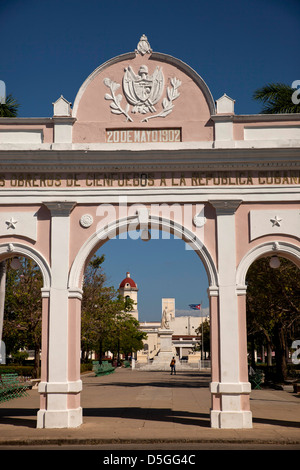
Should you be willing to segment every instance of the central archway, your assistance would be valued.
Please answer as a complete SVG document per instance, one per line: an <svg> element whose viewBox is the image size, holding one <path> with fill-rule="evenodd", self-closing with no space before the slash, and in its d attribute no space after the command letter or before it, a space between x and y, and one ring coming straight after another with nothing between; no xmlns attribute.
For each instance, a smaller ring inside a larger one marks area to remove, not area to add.
<svg viewBox="0 0 300 470"><path fill-rule="evenodd" d="M89 261L96 251L109 240L122 233L128 232L132 223L137 222L136 229L139 226L137 216L128 216L113 221L95 231L82 246L79 250L75 258L70 270L68 285L70 314L70 331L73 331L72 335L74 347L72 356L70 359L74 373L72 380L77 380L80 375L80 329L81 307L82 292L84 272ZM213 259L210 253L201 240L195 234L192 230L173 220L154 215L149 215L148 224L151 229L165 231L184 241L197 255L202 262L206 272L209 286L208 291L210 306L217 301L218 289L218 273ZM215 328L217 327L216 314L217 310L214 305L211 320ZM218 365L218 358L212 361L212 377L218 373L213 370ZM80 407L79 397L74 407ZM211 337L219 336L216 332L212 332ZM215 349L213 354L217 355L217 349Z"/></svg>

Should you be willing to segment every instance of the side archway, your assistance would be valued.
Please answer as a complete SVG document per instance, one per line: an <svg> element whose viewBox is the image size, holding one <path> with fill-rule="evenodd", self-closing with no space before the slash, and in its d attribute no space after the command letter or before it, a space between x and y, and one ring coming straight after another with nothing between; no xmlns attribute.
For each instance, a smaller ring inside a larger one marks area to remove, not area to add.
<svg viewBox="0 0 300 470"><path fill-rule="evenodd" d="M257 259L263 257L273 255L281 256L290 260L300 268L300 247L291 243L284 241L276 241L274 242L269 242L263 243L255 247L248 252L246 254L242 259L239 264L236 273L236 284L238 292L245 293L246 289L246 278L247 272L252 263Z"/></svg>
<svg viewBox="0 0 300 470"><path fill-rule="evenodd" d="M248 363L247 332L247 310L246 306L247 288L246 279L247 273L250 267L256 260L272 256L279 256L287 259L294 263L298 267L300 267L300 247L290 242L284 241L268 241L254 247L246 253L238 265L236 272L236 291L238 302L239 333L240 349L239 358L240 366L240 380L245 383L249 382ZM250 410L249 395L244 397L244 408ZM251 390L250 383L249 385L249 391Z"/></svg>
<svg viewBox="0 0 300 470"><path fill-rule="evenodd" d="M31 247L18 242L10 243L0 244L0 259L2 260L13 257L17 255L23 256L31 259L37 264L41 271L43 278L43 290L49 290L51 286L51 270L49 265L45 258L38 251Z"/></svg>
<svg viewBox="0 0 300 470"><path fill-rule="evenodd" d="M49 311L50 291L52 283L51 269L48 263L41 253L30 246L18 242L14 242L0 244L0 259L3 261L9 258L17 256L23 256L34 261L41 271L43 280L43 286L41 290L42 302L42 326L41 349L41 381L46 383L48 375L48 354L49 342L48 338L49 316ZM46 395L40 395L40 410L38 413L38 422L39 420L39 415L44 411L40 411L46 408Z"/></svg>

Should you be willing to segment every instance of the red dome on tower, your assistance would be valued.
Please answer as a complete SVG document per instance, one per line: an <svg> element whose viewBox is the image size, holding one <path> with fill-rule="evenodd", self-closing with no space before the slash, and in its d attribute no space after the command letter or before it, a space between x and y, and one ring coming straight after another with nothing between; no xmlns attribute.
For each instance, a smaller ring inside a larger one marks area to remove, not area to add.
<svg viewBox="0 0 300 470"><path fill-rule="evenodd" d="M119 288L132 288L137 289L137 285L134 281L130 276L130 272L127 272L126 274L126 278L124 278L121 282L119 286Z"/></svg>

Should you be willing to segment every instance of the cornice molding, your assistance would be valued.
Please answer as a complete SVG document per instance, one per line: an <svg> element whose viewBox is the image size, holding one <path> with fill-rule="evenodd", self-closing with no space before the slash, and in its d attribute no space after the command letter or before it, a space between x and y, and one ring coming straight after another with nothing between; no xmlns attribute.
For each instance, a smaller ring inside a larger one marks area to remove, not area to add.
<svg viewBox="0 0 300 470"><path fill-rule="evenodd" d="M252 164L226 163L221 164L217 163L209 164L180 164L174 165L167 163L159 165L149 164L120 164L117 168L113 162L111 165L100 164L86 164L88 163L77 164L33 165L23 163L20 165L0 165L0 171L10 173L30 173L34 172L53 173L57 172L64 173L108 172L117 173L126 172L130 173L155 172L181 172L190 171L195 172L216 171L220 172L241 171L289 171L293 170L300 171L300 162L290 163L265 164L257 162Z"/></svg>
<svg viewBox="0 0 300 470"><path fill-rule="evenodd" d="M235 116L232 114L217 114L215 115L211 115L211 120L215 122L233 122Z"/></svg>
<svg viewBox="0 0 300 470"><path fill-rule="evenodd" d="M71 124L73 125L75 121L76 123L77 118L70 116L53 116L52 120L54 124L59 124L61 123L66 124Z"/></svg>
<svg viewBox="0 0 300 470"><path fill-rule="evenodd" d="M89 189L85 188L69 188L59 189L49 188L45 189L41 188L32 189L28 188L24 192L24 188L16 189L0 189L0 196L3 204L36 204L37 200L46 204L53 201L70 201L72 204L75 200L79 204L94 204L98 205L100 198L102 203L113 204L120 204L120 197L126 197L129 204L142 203L160 203L204 203L213 200L236 200L242 198L244 203L262 202L277 203L279 199L282 202L293 203L297 202L299 198L300 185L291 187L275 186L259 186L243 187L239 186L229 187L224 186L182 187L177 189L172 187L162 189L159 187L153 188L135 188L131 187L127 188L120 187L112 188L105 187Z"/></svg>
<svg viewBox="0 0 300 470"><path fill-rule="evenodd" d="M280 122L293 121L300 121L300 113L274 114L255 114L247 115L225 114L216 114L212 111L211 118L213 121L222 120L222 118L227 117L234 122L275 122L280 124ZM0 125L3 124L48 124L53 122L53 120L57 118L55 116L51 117L0 117ZM88 78L86 81L88 82L93 79L93 76L100 72L97 68ZM128 54L124 54L124 59L132 57L132 53ZM98 68L105 69L110 63L106 63ZM70 115L62 118L69 118L76 120L73 110L73 118ZM195 72L194 72L199 80L201 77ZM163 56L163 54L157 54L159 56ZM189 67L190 71L194 70ZM152 55L153 58L153 54L156 55L154 52ZM185 64L182 61L181 64ZM211 110L215 112L215 109Z"/></svg>
<svg viewBox="0 0 300 470"><path fill-rule="evenodd" d="M50 172L111 171L115 172L128 171L228 171L235 170L239 171L248 170L272 171L281 170L300 170L300 148L291 147L287 148L221 148L217 149L207 148L170 148L164 149L160 148L150 149L107 149L75 149L67 148L63 145L52 150L50 146L46 149L39 146L34 149L25 149L21 150L11 149L0 150L0 172L22 172L27 173L35 171Z"/></svg>
<svg viewBox="0 0 300 470"><path fill-rule="evenodd" d="M0 117L0 125L15 124L23 125L28 124L48 124L53 122L53 118L51 117L40 117L42 118L34 117Z"/></svg>
<svg viewBox="0 0 300 470"><path fill-rule="evenodd" d="M273 121L279 123L282 121L300 121L300 113L288 113L286 114L264 114L242 115L234 115L234 122L269 122Z"/></svg>

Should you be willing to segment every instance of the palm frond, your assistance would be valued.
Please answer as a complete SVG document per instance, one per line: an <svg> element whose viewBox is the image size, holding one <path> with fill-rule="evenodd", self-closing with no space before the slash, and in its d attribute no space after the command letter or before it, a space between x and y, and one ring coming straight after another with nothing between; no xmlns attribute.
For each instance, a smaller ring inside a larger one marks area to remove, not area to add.
<svg viewBox="0 0 300 470"><path fill-rule="evenodd" d="M17 101L11 94L9 94L6 99L5 103L0 103L0 117L16 117L18 114L19 103Z"/></svg>
<svg viewBox="0 0 300 470"><path fill-rule="evenodd" d="M300 113L300 104L295 104L292 99L293 94L296 90L291 87L283 83L270 83L258 89L253 93L253 99L262 102L263 106L261 112L263 114L277 114L296 113Z"/></svg>

